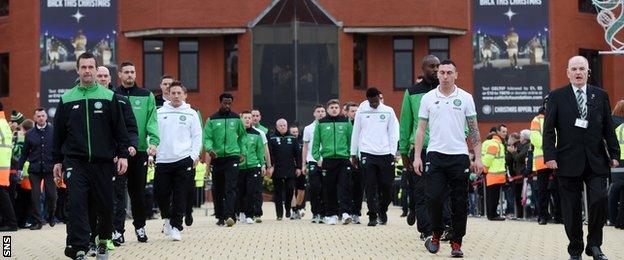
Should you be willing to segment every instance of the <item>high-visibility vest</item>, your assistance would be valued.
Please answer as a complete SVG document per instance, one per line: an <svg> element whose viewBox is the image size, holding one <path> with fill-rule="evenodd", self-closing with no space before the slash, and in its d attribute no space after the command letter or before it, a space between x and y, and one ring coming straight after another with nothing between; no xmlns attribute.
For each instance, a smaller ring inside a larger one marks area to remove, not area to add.
<svg viewBox="0 0 624 260"><path fill-rule="evenodd" d="M10 184L10 168L12 156L12 132L3 111L0 111L0 186L8 187Z"/></svg>
<svg viewBox="0 0 624 260"><path fill-rule="evenodd" d="M153 181L155 172L155 167L151 165L149 166L148 166L146 178L146 182L149 183Z"/></svg>
<svg viewBox="0 0 624 260"><path fill-rule="evenodd" d="M194 180L195 182L195 187L200 188L204 186L204 181L206 169L207 165L205 163L201 162L199 162L196 167L195 172Z"/></svg>
<svg viewBox="0 0 624 260"><path fill-rule="evenodd" d="M497 184L504 184L506 181L506 174L505 147L501 140L499 136L495 136L491 139L485 141L482 145L482 162L484 166L487 173L486 176L486 185L489 186Z"/></svg>
<svg viewBox="0 0 624 260"><path fill-rule="evenodd" d="M29 161L26 161L24 164L22 172L22 179L20 182L20 187L27 190L32 190L32 185L28 177L29 175L28 171L29 165ZM40 184L41 186L41 183Z"/></svg>
<svg viewBox="0 0 624 260"><path fill-rule="evenodd" d="M544 154L542 146L543 144L543 133L544 115L540 114L531 120L530 131L530 141L534 148L533 151L533 163L532 170L535 171L541 170L547 168L544 161Z"/></svg>
<svg viewBox="0 0 624 260"><path fill-rule="evenodd" d="M624 123L623 123L616 128L616 135L619 143L620 151L620 160L624 160Z"/></svg>

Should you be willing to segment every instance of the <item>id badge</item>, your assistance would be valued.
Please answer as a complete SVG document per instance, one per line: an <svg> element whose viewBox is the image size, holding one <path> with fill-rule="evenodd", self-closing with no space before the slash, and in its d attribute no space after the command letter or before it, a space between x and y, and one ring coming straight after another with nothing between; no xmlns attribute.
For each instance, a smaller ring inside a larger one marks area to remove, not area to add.
<svg viewBox="0 0 624 260"><path fill-rule="evenodd" d="M577 118L575 122L575 126L578 127L585 129L588 127L588 121L584 119L578 118Z"/></svg>

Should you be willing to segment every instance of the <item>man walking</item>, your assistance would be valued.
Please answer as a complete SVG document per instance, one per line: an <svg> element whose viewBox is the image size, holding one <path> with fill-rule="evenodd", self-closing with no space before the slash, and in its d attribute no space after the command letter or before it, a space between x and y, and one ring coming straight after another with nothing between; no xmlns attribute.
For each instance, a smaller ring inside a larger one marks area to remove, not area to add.
<svg viewBox="0 0 624 260"><path fill-rule="evenodd" d="M262 214L261 206L262 204L263 174L266 171L264 158L264 145L262 137L263 133L252 127L252 115L250 111L245 111L240 114L247 133L245 161L242 162L239 167L238 192L237 200L238 210L244 217L239 218L247 224L252 224L255 219L259 220Z"/></svg>
<svg viewBox="0 0 624 260"><path fill-rule="evenodd" d="M322 183L322 172L316 161L313 157L311 152L312 150L312 143L314 139L314 131L318 121L326 116L325 108L321 104L313 106L313 115L315 119L314 121L304 128L303 136L302 159L306 164L302 166L302 174L307 175L311 209L313 216L311 222L314 223L322 223L325 215L323 202Z"/></svg>
<svg viewBox="0 0 624 260"><path fill-rule="evenodd" d="M9 193L10 179L10 167L12 156L12 132L3 109L2 103L0 103L0 126L1 140L4 145L0 146L0 167L3 167L0 170L0 216L2 216L2 221L0 224L0 232L15 231L18 229L16 216L13 205L11 201Z"/></svg>
<svg viewBox="0 0 624 260"><path fill-rule="evenodd" d="M156 153L156 147L159 143L158 128L156 117L156 111L155 98L151 92L138 86L135 81L136 77L136 72L134 64L130 62L122 62L118 74L122 84L114 91L118 94L127 97L132 107L136 121L138 130L138 149L130 149L130 155L128 169L128 173L118 181L121 181L121 186L127 179L127 189L131 204L131 208L136 237L139 242L147 242L148 239L145 228L146 214L144 202L144 197L146 181L148 156L154 156ZM112 239L121 245L125 242L124 234L125 230L125 204L121 205L118 204L117 214L115 214L114 224L115 232ZM125 195L123 188L118 191ZM115 197L122 196L118 192Z"/></svg>
<svg viewBox="0 0 624 260"><path fill-rule="evenodd" d="M189 180L194 179L194 167L198 164L202 141L202 131L197 112L186 103L187 89L178 81L174 81L168 89L170 101L166 101L162 108L158 109L158 129L161 138L156 159L155 178L155 192L157 196L158 205L161 211L161 216L164 220L163 234L170 236L174 241L181 241L182 221L186 209L188 186Z"/></svg>
<svg viewBox="0 0 624 260"><path fill-rule="evenodd" d="M611 112L608 94L596 86L587 85L589 73L588 63L587 59L581 56L575 56L568 61L567 74L570 81L568 85L550 92L545 114L543 143L544 159L548 168L557 171L564 224L566 233L569 240L568 251L571 259L581 259L582 251L596 259L608 259L601 250L603 235L602 230L607 218L607 179L610 173L610 168L619 166L620 152L612 121L610 120ZM587 244L584 248L582 208L583 185L585 185L587 198L588 228Z"/></svg>
<svg viewBox="0 0 624 260"><path fill-rule="evenodd" d="M229 228L235 224L235 211L237 191L237 180L239 172L238 166L244 159L244 154L247 153L245 144L246 132L239 115L231 111L231 108L234 98L230 93L224 93L219 96L220 106L219 110L208 118L205 125L203 141L205 149L208 153L208 164L212 163L213 189L213 193L215 212L215 216L218 220L217 225L222 226L226 224Z"/></svg>
<svg viewBox="0 0 624 260"><path fill-rule="evenodd" d="M276 131L269 139L269 149L271 153L271 159L273 160L274 170L272 176L274 187L274 201L276 209L277 220L282 220L284 213L284 207L286 218L291 218L291 203L293 198L295 187L295 177L301 175L301 159L299 145L296 138L288 133L288 122L284 119L279 119L276 123Z"/></svg>
<svg viewBox="0 0 624 260"><path fill-rule="evenodd" d="M44 108L36 108L34 116L36 126L25 133L25 139L17 169L20 173L26 161L30 162L29 163L28 171L32 189L32 215L36 221L30 229L35 230L41 229L44 222L41 216L41 212L40 205L42 192L40 183L43 181L44 185L45 195L44 212L47 217L47 221L52 228L55 224L54 219L54 214L56 207L57 194L56 193L56 185L54 181L52 172L53 166L52 157L53 127L47 121L47 114Z"/></svg>
<svg viewBox="0 0 624 260"><path fill-rule="evenodd" d="M422 97L419 113L419 120L414 147L415 151L413 167L417 174L425 176L426 194L433 235L425 240L425 246L429 252L434 254L439 251L441 235L444 230L442 215L444 200L445 188L450 190L451 210L453 232L451 238L451 257L462 257L463 253L461 249L462 239L466 231L468 205L467 201L469 181L470 163L465 131L466 125L469 129L469 138L472 144L475 156L473 171L479 175L483 167L481 160L481 144L477 122L475 106L472 96L455 85L457 73L455 64L448 59L440 63L437 74L441 84L434 90L429 92ZM430 128L430 139L426 157L426 167L421 156L426 127Z"/></svg>
<svg viewBox="0 0 624 260"><path fill-rule="evenodd" d="M352 189L351 164L349 160L350 154L350 146L352 130L352 126L347 117L340 114L340 102L336 99L328 100L327 107L328 115L319 121L315 129L312 150L313 157L321 168L323 177L322 183L323 191L323 200L325 207L325 214L328 216L325 222L330 225L336 225L338 218L338 214L342 212L342 220L344 225L351 223L352 219L350 214L352 211Z"/></svg>
<svg viewBox="0 0 624 260"><path fill-rule="evenodd" d="M423 73L423 80L414 85L405 92L401 110L400 123L400 130L399 149L406 172L405 177L407 185L405 192L407 196L409 212L407 216L407 222L410 226L415 224L417 219L417 229L422 240L429 236L431 232L424 191L425 185L424 177L414 174L414 170L412 166L414 156L413 145L417 128L418 116L422 97L431 90L436 88L439 83L437 72L440 61L436 56L428 55L423 58L421 69ZM423 153L419 156L425 160L426 149L429 143L429 130L425 128L425 135L423 143Z"/></svg>
<svg viewBox="0 0 624 260"><path fill-rule="evenodd" d="M128 147L129 142L127 130L116 97L113 92L102 87L95 82L97 63L94 55L88 52L79 56L77 60L77 72L81 82L62 96L57 107L54 124L53 147L53 172L55 179L61 179L63 167L65 171L65 181L68 187L69 215L69 221L67 225L67 240L68 244L65 252L66 256L78 259L86 259L86 254L89 244L88 202L91 196L99 214L109 214L112 210L112 202L113 188L111 174L114 170L114 160L116 160L118 174L125 174L127 167ZM101 243L98 247L98 255L105 257L108 253L104 241L111 238L112 231L103 229L99 235ZM112 223L102 223L102 227L111 227Z"/></svg>
<svg viewBox="0 0 624 260"><path fill-rule="evenodd" d="M394 178L395 163L394 163L399 137L399 124L393 109L390 107L380 103L380 96L381 92L375 88L369 88L366 93L367 101L363 102L358 109L354 122L353 131L351 139L351 160L354 167L359 168L363 177L367 200L369 220L368 226L376 226L379 219L383 220L387 219L387 213L388 207L392 200L392 195L391 191ZM358 161L358 152L360 159Z"/></svg>

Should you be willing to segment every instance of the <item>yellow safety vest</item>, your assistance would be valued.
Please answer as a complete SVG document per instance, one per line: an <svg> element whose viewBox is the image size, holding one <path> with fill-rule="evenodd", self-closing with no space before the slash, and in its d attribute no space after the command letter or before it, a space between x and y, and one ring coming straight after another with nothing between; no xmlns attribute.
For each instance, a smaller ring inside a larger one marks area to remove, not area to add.
<svg viewBox="0 0 624 260"><path fill-rule="evenodd" d="M148 165L146 180L147 183L152 182L154 180L155 168L154 166L150 165L149 167Z"/></svg>
<svg viewBox="0 0 624 260"><path fill-rule="evenodd" d="M497 184L504 184L506 181L506 170L505 151L505 147L501 139L497 136L495 136L491 139L485 141L482 145L482 162L485 167L487 171L486 180L486 185L489 186Z"/></svg>
<svg viewBox="0 0 624 260"><path fill-rule="evenodd" d="M542 146L543 144L543 133L544 115L539 115L535 116L531 123L530 141L534 148L533 151L533 163L532 170L535 171L541 170L547 168L544 161L544 154Z"/></svg>
<svg viewBox="0 0 624 260"><path fill-rule="evenodd" d="M620 151L620 160L624 160L624 123L623 123L616 128L615 132L619 143Z"/></svg>
<svg viewBox="0 0 624 260"><path fill-rule="evenodd" d="M0 186L8 187L10 184L9 177L10 179L10 168L12 156L12 132L3 111L0 111Z"/></svg>
<svg viewBox="0 0 624 260"><path fill-rule="evenodd" d="M200 188L204 186L204 181L206 169L207 165L205 163L201 162L199 162L196 167L195 171L195 175L194 179L195 183L195 187Z"/></svg>

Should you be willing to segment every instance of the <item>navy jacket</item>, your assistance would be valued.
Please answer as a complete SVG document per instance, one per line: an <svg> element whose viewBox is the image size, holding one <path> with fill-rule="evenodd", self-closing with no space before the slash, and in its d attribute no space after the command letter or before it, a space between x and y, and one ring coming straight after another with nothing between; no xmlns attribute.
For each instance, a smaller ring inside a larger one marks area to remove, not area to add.
<svg viewBox="0 0 624 260"><path fill-rule="evenodd" d="M52 155L53 141L53 126L48 123L43 129L38 129L36 125L25 134L25 139L18 165L18 169L22 170L25 162L28 161L30 162L28 173L52 173L53 167L53 159Z"/></svg>

